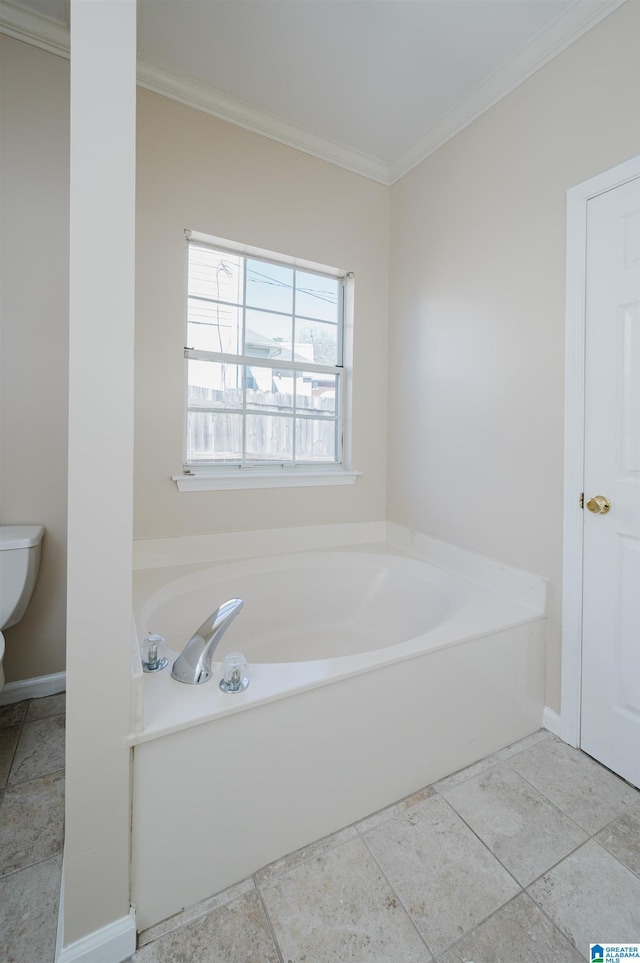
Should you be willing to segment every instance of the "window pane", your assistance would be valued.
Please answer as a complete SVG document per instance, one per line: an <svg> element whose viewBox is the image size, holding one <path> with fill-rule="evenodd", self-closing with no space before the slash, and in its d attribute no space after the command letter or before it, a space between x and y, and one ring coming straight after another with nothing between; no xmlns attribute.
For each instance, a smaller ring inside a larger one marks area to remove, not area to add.
<svg viewBox="0 0 640 963"><path fill-rule="evenodd" d="M294 372L269 368L246 366L246 403L248 408L286 412L293 412Z"/></svg>
<svg viewBox="0 0 640 963"><path fill-rule="evenodd" d="M188 402L189 408L199 407L204 409L219 408L242 408L242 366L217 362L212 362L197 360L188 360Z"/></svg>
<svg viewBox="0 0 640 963"><path fill-rule="evenodd" d="M252 357L292 359L292 318L254 310L247 310L245 325L245 354Z"/></svg>
<svg viewBox="0 0 640 963"><path fill-rule="evenodd" d="M241 312L239 307L191 298L188 302L188 319L187 346L194 349L231 354L240 354L242 350L241 329Z"/></svg>
<svg viewBox="0 0 640 963"><path fill-rule="evenodd" d="M249 461L268 461L291 462L293 455L293 419L287 418L271 417L267 415L261 415L247 414L246 441L246 456Z"/></svg>
<svg viewBox="0 0 640 963"><path fill-rule="evenodd" d="M243 260L241 256L220 252L191 243L189 247L189 267L188 290L189 295L230 302L236 304L242 303L243 281Z"/></svg>
<svg viewBox="0 0 640 963"><path fill-rule="evenodd" d="M188 415L187 434L187 461L191 463L216 461L221 463L226 462L240 463L242 456L242 415L225 412L194 412L190 411Z"/></svg>
<svg viewBox="0 0 640 963"><path fill-rule="evenodd" d="M235 464L336 464L336 445L341 437L340 406L342 347L342 280L278 262L278 255L273 255L274 261L228 253L195 241L188 244L187 347L211 358L230 355L236 363L188 358L187 435L188 460L197 463ZM314 370L315 366L333 369L327 375Z"/></svg>
<svg viewBox="0 0 640 963"><path fill-rule="evenodd" d="M338 326L334 324L297 319L296 326L295 360L305 360L316 364L329 365L336 365L338 361Z"/></svg>
<svg viewBox="0 0 640 963"><path fill-rule="evenodd" d="M337 375L327 375L315 372L297 372L296 377L296 405L299 410L306 410L326 413L330 416L334 416L336 411Z"/></svg>
<svg viewBox="0 0 640 963"><path fill-rule="evenodd" d="M336 422L332 420L310 419L296 419L296 462L328 462L335 463Z"/></svg>
<svg viewBox="0 0 640 963"><path fill-rule="evenodd" d="M296 314L308 317L338 323L338 295L340 284L339 279L304 272L296 271Z"/></svg>
<svg viewBox="0 0 640 963"><path fill-rule="evenodd" d="M246 264L246 306L261 308L270 311L292 313L293 299L293 269L285 266L276 265L257 260L247 259Z"/></svg>

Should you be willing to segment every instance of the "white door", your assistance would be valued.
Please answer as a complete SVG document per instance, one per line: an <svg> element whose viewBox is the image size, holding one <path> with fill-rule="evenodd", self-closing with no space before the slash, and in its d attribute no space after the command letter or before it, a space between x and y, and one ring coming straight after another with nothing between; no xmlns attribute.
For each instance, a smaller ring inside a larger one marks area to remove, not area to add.
<svg viewBox="0 0 640 963"><path fill-rule="evenodd" d="M587 201L585 384L584 538L581 748L635 785L640 787L640 177Z"/></svg>

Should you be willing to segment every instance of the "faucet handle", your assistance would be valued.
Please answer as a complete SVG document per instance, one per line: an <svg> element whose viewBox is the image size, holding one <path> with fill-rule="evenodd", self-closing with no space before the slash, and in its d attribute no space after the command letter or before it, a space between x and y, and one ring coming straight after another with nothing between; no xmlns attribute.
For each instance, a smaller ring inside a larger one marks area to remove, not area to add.
<svg viewBox="0 0 640 963"><path fill-rule="evenodd" d="M223 691L231 693L242 691L248 686L249 682L247 675L247 661L244 655L238 652L233 652L226 655L223 661L223 676L218 685Z"/></svg>

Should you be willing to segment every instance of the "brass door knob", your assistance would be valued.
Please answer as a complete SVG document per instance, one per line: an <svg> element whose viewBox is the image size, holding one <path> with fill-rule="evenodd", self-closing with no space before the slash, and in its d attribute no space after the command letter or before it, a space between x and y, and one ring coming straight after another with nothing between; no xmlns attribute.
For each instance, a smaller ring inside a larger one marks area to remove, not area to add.
<svg viewBox="0 0 640 963"><path fill-rule="evenodd" d="M587 501L586 506L590 512L598 514L606 514L610 509L611 505L609 500L605 496L597 495Z"/></svg>

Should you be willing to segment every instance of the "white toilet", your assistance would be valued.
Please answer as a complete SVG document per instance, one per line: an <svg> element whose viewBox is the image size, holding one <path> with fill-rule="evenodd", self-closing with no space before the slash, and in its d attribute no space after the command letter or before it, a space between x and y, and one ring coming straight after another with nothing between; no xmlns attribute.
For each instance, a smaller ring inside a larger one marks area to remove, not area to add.
<svg viewBox="0 0 640 963"><path fill-rule="evenodd" d="M40 560L41 545L44 529L41 525L0 525L0 690L4 683L4 672L2 667L5 645L2 630L16 624L23 617L31 597L37 578Z"/></svg>

